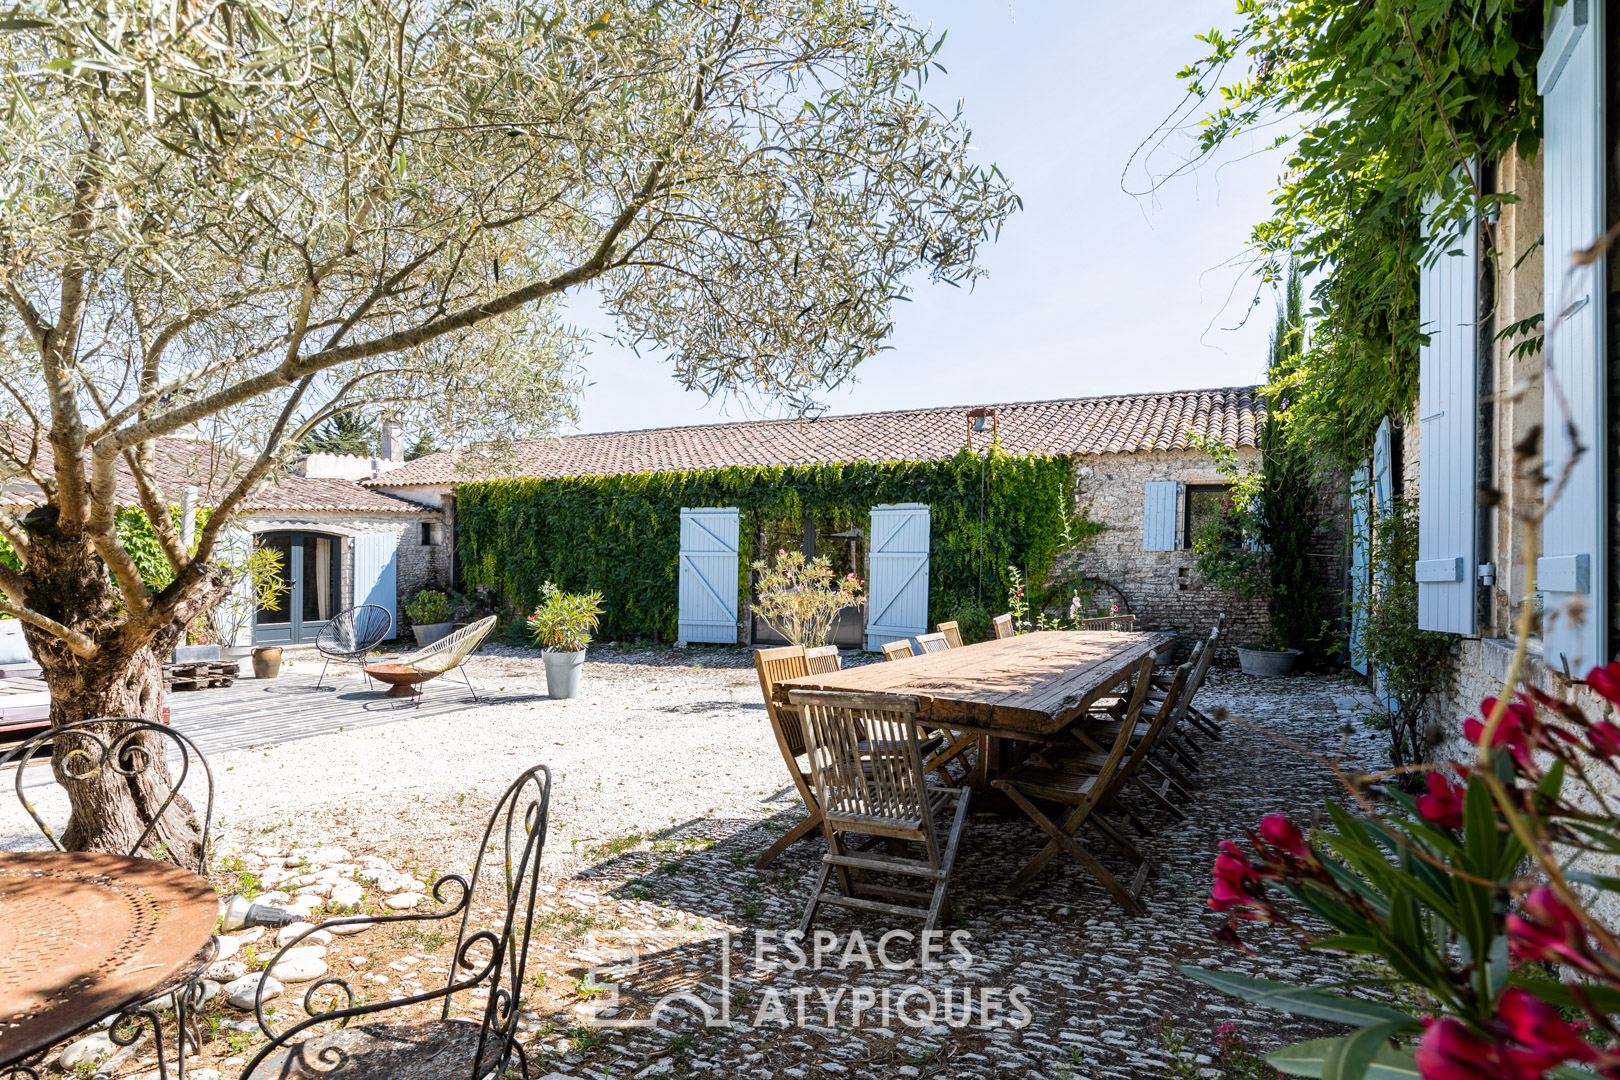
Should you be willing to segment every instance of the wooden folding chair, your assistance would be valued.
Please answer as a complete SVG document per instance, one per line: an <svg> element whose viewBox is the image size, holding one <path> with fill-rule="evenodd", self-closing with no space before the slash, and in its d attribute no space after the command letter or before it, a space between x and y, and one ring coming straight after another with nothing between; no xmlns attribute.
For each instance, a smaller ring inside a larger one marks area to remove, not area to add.
<svg viewBox="0 0 1620 1080"><path fill-rule="evenodd" d="M928 786L915 722L916 698L891 695L851 694L794 690L788 697L802 720L828 850L799 927L801 934L809 930L818 907L824 903L887 915L922 916L924 933L935 928L941 914L969 804L969 789ZM850 832L878 836L900 842L918 842L924 847L921 860L897 852L851 854L844 837ZM873 878L874 874L891 874L932 883L930 891L886 885ZM951 827L943 845L935 829L934 814L954 809ZM828 889L828 879L835 875L838 888Z"/></svg>
<svg viewBox="0 0 1620 1080"><path fill-rule="evenodd" d="M953 620L939 623L936 628L939 633L944 635L950 648L961 648L963 644L958 621Z"/></svg>
<svg viewBox="0 0 1620 1080"><path fill-rule="evenodd" d="M1187 820L1179 805L1190 801L1190 795L1151 759L1158 748L1156 744L1178 720L1190 697L1186 689L1194 664L1190 662L1179 667L1167 692L1161 692L1161 708L1167 710L1162 723L1138 723L1133 734L1132 750L1124 770L1125 781L1147 795L1158 806L1180 820ZM1035 755L1042 763L1081 773L1096 772L1106 762L1107 752L1084 728L1085 718L1067 729L1077 742L1052 744ZM1151 832L1127 806L1120 804L1119 808L1141 833ZM1146 716L1148 707L1144 705L1141 715Z"/></svg>
<svg viewBox="0 0 1620 1080"><path fill-rule="evenodd" d="M1194 698L1204 683L1212 664L1220 636L1220 627L1216 626L1205 641L1200 643L1193 658L1194 669L1183 695L1182 708L1186 725L1179 723L1173 728L1195 753L1201 753L1202 749L1186 728L1195 729L1198 733L1217 740L1222 738L1218 728L1211 722L1206 723L1193 719L1192 706ZM1156 680L1154 687L1149 690L1149 701L1146 707L1149 717L1165 693Z"/></svg>
<svg viewBox="0 0 1620 1080"><path fill-rule="evenodd" d="M1134 916L1143 913L1139 898L1152 865L1133 845L1098 813L1101 807L1115 800L1127 779L1124 770L1128 757L1133 763L1141 755L1132 753L1132 735L1152 678L1152 657L1147 657L1138 670L1127 713L1128 724L1122 728L1097 771L1086 775L1040 765L1022 765L993 781L993 786L1007 794L1051 839L1011 882L1008 892L1021 891L1060 851L1066 852L1101 884L1123 909ZM1075 838L1080 828L1089 824L1136 867L1136 874L1129 886L1121 882ZM1052 821L1035 803L1034 798L1073 807L1061 824Z"/></svg>
<svg viewBox="0 0 1620 1080"><path fill-rule="evenodd" d="M909 638L884 644L880 647L885 659L890 661L915 655Z"/></svg>
<svg viewBox="0 0 1620 1080"><path fill-rule="evenodd" d="M813 791L809 775L801 768L798 758L807 752L802 726L796 710L777 706L773 696L774 685L780 680L808 675L807 650L802 646L787 646L776 648L760 649L755 652L756 669L775 736L795 787L807 810L807 817L771 844L756 860L756 868L763 869L792 844L814 832L821 824L821 810Z"/></svg>
<svg viewBox="0 0 1620 1080"><path fill-rule="evenodd" d="M917 635L916 641L921 653L926 654L947 651L951 648L948 637L943 633Z"/></svg>
<svg viewBox="0 0 1620 1080"><path fill-rule="evenodd" d="M1185 717L1184 710L1177 710L1178 715L1172 717L1169 725L1156 740L1152 752L1152 766L1172 780L1180 797L1189 798L1188 792L1199 785L1194 777L1201 764L1198 749L1187 742L1181 729ZM1101 710L1114 716L1114 720L1104 720L1098 717L1079 731L1083 740L1096 749L1099 743L1108 744L1125 725L1120 701ZM1133 738L1144 738L1162 705L1166 691L1150 683L1148 700L1133 728ZM1204 643L1200 641L1187 665L1193 673L1206 668L1210 653ZM1190 672L1181 695L1183 701L1190 701L1192 690ZM1172 676L1172 686L1181 677L1177 674Z"/></svg>
<svg viewBox="0 0 1620 1080"><path fill-rule="evenodd" d="M1079 628L1085 630L1127 632L1135 631L1136 617L1133 613L1128 615L1114 615L1083 619L1079 621Z"/></svg>
<svg viewBox="0 0 1620 1080"><path fill-rule="evenodd" d="M1002 639L1014 636L1013 616L1009 613L993 617L992 622L995 639Z"/></svg>
<svg viewBox="0 0 1620 1080"><path fill-rule="evenodd" d="M813 648L807 648L805 652L808 669L808 674L824 674L841 670L841 659L838 647L834 645L827 645Z"/></svg>

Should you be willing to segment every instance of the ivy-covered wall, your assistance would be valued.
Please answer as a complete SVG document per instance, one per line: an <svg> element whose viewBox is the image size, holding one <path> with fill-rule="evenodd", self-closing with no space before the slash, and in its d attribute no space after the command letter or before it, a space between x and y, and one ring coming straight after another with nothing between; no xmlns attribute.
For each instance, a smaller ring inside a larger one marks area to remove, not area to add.
<svg viewBox="0 0 1620 1080"><path fill-rule="evenodd" d="M493 587L510 598L518 612L530 610L547 579L568 590L601 590L606 608L599 636L610 639L656 635L669 641L676 633L679 515L682 507L736 506L744 513L739 589L744 589L754 533L761 523L815 517L868 528L867 512L877 504L916 502L931 506L930 622L981 606L1004 611L1007 566L1017 566L1031 582L1047 582L1056 555L1085 542L1098 530L1074 512L1074 467L1066 456L1011 455L995 449L983 457L965 450L944 461L712 469L556 479L516 479L466 483L457 486L456 543L465 583Z"/></svg>

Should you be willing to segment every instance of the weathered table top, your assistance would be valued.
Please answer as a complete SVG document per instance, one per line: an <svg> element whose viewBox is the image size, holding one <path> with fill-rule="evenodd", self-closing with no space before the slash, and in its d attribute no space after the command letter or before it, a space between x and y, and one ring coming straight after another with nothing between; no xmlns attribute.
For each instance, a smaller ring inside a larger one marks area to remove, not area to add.
<svg viewBox="0 0 1620 1080"><path fill-rule="evenodd" d="M1040 631L944 651L779 681L773 693L784 704L793 688L912 696L918 699L918 719L939 726L1008 738L1044 737L1058 732L1096 701L1113 691L1143 659L1171 643L1168 634L1098 631Z"/></svg>
<svg viewBox="0 0 1620 1080"><path fill-rule="evenodd" d="M107 1014L143 999L192 965L209 941L218 916L218 896L205 880L182 868L146 859L94 853L29 852L0 855L0 1068L72 1035Z"/></svg>

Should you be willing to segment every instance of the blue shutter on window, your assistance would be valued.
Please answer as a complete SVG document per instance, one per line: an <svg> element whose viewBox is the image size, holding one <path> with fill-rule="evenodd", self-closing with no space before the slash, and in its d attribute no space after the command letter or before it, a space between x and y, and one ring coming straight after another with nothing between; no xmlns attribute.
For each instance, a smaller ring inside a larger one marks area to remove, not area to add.
<svg viewBox="0 0 1620 1080"><path fill-rule="evenodd" d="M1386 513L1390 510L1393 496L1391 457L1391 440L1389 420L1385 418L1375 433L1372 461L1371 460L1374 507L1378 514Z"/></svg>
<svg viewBox="0 0 1620 1080"><path fill-rule="evenodd" d="M1369 502L1372 496L1372 468L1370 460L1358 469L1351 480L1349 491L1352 506L1351 547L1351 613L1350 658L1351 667L1360 674L1367 675L1369 668L1364 646L1363 608L1366 604L1370 588L1370 527Z"/></svg>
<svg viewBox="0 0 1620 1080"><path fill-rule="evenodd" d="M1143 551L1171 551L1176 549L1178 493L1179 486L1177 481L1150 481L1145 483Z"/></svg>
<svg viewBox="0 0 1620 1080"><path fill-rule="evenodd" d="M1479 332L1477 242L1477 225L1471 216L1466 222L1445 221L1425 224L1430 231L1420 275L1420 327L1429 342L1420 348L1419 429L1419 553L1414 572L1419 591L1418 624L1421 629L1464 634L1475 633L1475 541L1477 469L1477 383L1476 360Z"/></svg>
<svg viewBox="0 0 1620 1080"><path fill-rule="evenodd" d="M1606 429L1604 319L1606 270L1603 256L1577 267L1571 256L1593 245L1604 231L1603 4L1572 0L1554 9L1538 71L1539 89L1544 98L1544 249L1545 357L1544 380L1545 497L1551 501L1543 523L1542 555L1537 564L1538 587L1544 595L1543 650L1548 664L1579 676L1607 659L1607 496L1602 448ZM1568 430L1571 425L1585 451L1577 457Z"/></svg>

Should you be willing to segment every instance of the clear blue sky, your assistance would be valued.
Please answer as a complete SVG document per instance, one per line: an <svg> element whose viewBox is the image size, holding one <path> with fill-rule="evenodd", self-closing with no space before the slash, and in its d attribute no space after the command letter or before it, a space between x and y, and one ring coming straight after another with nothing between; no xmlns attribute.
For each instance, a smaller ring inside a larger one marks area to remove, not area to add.
<svg viewBox="0 0 1620 1080"><path fill-rule="evenodd" d="M1002 166L1026 203L982 256L990 274L972 291L923 284L897 312L893 349L862 365L856 382L823 397L836 413L1245 384L1261 380L1273 302L1268 290L1245 328L1237 330L1255 290L1254 279L1231 261L1242 258L1249 229L1266 215L1280 160L1272 151L1172 180L1154 198L1134 198L1121 189L1121 172L1134 149L1182 99L1175 71L1199 54L1193 34L1234 23L1232 0L1173 0L1142 6L1090 0L911 0L916 16L950 32L941 56L949 74L930 79L929 96L944 107L962 98L979 155ZM617 348L598 339L592 345L578 431L596 432L769 416L770 408L684 392L658 358ZM605 331L612 325L587 297L570 304L569 319L588 328ZM1166 173L1195 149L1189 138L1173 136L1152 163ZM1139 164L1130 178L1133 191L1146 183Z"/></svg>

